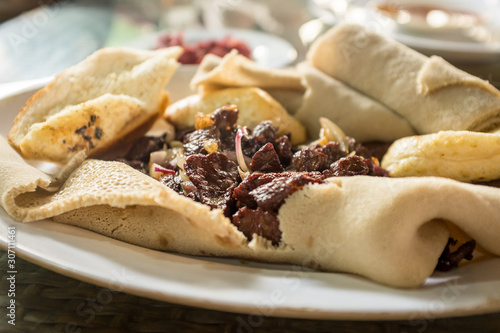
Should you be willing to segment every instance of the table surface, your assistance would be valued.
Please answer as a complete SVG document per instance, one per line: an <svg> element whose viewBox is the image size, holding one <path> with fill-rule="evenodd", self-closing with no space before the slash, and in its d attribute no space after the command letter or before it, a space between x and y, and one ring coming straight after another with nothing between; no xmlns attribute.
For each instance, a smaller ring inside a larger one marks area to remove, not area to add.
<svg viewBox="0 0 500 333"><path fill-rule="evenodd" d="M65 68L78 62L97 49L106 46L123 45L137 38L167 28L178 29L203 26L212 28L233 27L267 31L285 38L295 46L298 52L298 61L303 59L307 46L302 43L297 31L305 23L315 18L304 0L283 0L261 1L230 0L190 1L175 0L169 1L88 1L56 2L50 7L44 6L22 14L0 25L0 93L15 86L17 81L34 80L56 74ZM112 292L112 298L105 305L92 303L103 288L64 276L18 258L17 264L23 273L17 275L17 318L15 326L9 325L5 319L0 320L0 332L401 332L478 332L500 332L500 313L455 318L431 319L417 322L409 320L393 321L336 321L265 317L252 327L242 325L246 314L230 313L203 309L147 299L119 292ZM480 63L455 64L456 65L495 84L500 87L500 62ZM6 273L2 273L0 300L3 314L8 303ZM6 253L0 251L2 268L7 259Z"/></svg>
<svg viewBox="0 0 500 333"><path fill-rule="evenodd" d="M259 333L280 332L304 333L309 332L335 332L346 333L359 332L374 333L383 332L406 333L417 332L421 333L446 332L462 333L467 332L500 332L500 313L496 313L464 317L435 319L384 321L313 320L269 317L249 318L250 314L224 312L197 308L149 299L106 289L70 278L48 270L17 257L16 262L16 270L23 273L16 275L16 325L12 326L5 320L0 321L0 332L35 332L39 333L52 332L104 332L108 333L145 332L251 332ZM7 273L3 273L0 284L2 291L8 290ZM8 304L8 297L5 292L0 294L0 303L3 310ZM6 252L0 250L0 262L6 262L7 258Z"/></svg>

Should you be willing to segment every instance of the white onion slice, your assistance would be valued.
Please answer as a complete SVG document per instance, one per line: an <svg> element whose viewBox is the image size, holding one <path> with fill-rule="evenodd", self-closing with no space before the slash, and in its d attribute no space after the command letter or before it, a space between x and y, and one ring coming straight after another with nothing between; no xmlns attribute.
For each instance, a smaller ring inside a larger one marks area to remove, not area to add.
<svg viewBox="0 0 500 333"><path fill-rule="evenodd" d="M152 152L150 155L150 163L163 164L166 160L168 155L166 150L160 150L158 151Z"/></svg>
<svg viewBox="0 0 500 333"><path fill-rule="evenodd" d="M242 137L248 133L246 129L244 128L239 128L236 134L235 143L235 149L237 160L239 166L243 172L249 172L249 169L245 161L244 155L242 151L241 141Z"/></svg>
<svg viewBox="0 0 500 333"><path fill-rule="evenodd" d="M340 128L340 127L330 120L321 116L319 120L321 125L320 135L320 139L326 138L328 142L329 141L333 141L339 143L341 149L348 153L349 151L349 144L346 136L344 132Z"/></svg>
<svg viewBox="0 0 500 333"><path fill-rule="evenodd" d="M166 174L170 174L174 175L175 173L175 171L170 169L167 169L155 163L151 163L150 169L149 172L150 176L158 180L162 175Z"/></svg>

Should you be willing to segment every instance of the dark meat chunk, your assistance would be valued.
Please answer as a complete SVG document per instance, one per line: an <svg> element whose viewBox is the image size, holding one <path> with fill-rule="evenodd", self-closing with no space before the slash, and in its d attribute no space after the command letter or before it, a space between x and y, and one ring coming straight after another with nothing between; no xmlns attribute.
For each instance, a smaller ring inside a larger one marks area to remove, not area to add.
<svg viewBox="0 0 500 333"><path fill-rule="evenodd" d="M269 142L274 142L276 138L277 128L273 125L271 121L263 121L257 125L254 129L253 131L253 135L259 143L263 144Z"/></svg>
<svg viewBox="0 0 500 333"><path fill-rule="evenodd" d="M355 155L340 159L332 164L330 170L325 170L324 174L325 178L332 177L350 176L361 175L366 175L370 173L370 168L362 157Z"/></svg>
<svg viewBox="0 0 500 333"><path fill-rule="evenodd" d="M328 156L327 164L329 165L343 157L344 157L348 156L346 152L340 148L340 144L337 142L329 142L325 145L317 148L313 150L315 150Z"/></svg>
<svg viewBox="0 0 500 333"><path fill-rule="evenodd" d="M220 208L224 210L225 214L229 214L232 204L232 193L235 187L238 185L239 175L236 164L230 160L222 153L215 152L208 155L202 155L200 154L192 155L186 159L185 168L187 174L192 183L197 189L197 196L201 202L208 205L213 208Z"/></svg>
<svg viewBox="0 0 500 333"><path fill-rule="evenodd" d="M363 146L369 151L371 155L381 161L383 157L386 153L390 146L391 146L392 142L387 142L373 141L371 142L363 143Z"/></svg>
<svg viewBox="0 0 500 333"><path fill-rule="evenodd" d="M195 197L196 195L197 189L195 185L190 181L181 181L180 184L180 186L184 194L187 196L192 193Z"/></svg>
<svg viewBox="0 0 500 333"><path fill-rule="evenodd" d="M184 152L186 156L197 154L208 154L204 147L204 143L209 140L213 140L219 143L220 133L218 129L214 127L207 127L195 131L188 134L184 136Z"/></svg>
<svg viewBox="0 0 500 333"><path fill-rule="evenodd" d="M293 156L293 161L292 159L293 167L294 171L304 171L308 172L313 171L323 171L329 167L327 155L316 150L310 148L306 148L296 152Z"/></svg>
<svg viewBox="0 0 500 333"><path fill-rule="evenodd" d="M259 208L255 210L247 207L243 207L232 217L232 222L250 241L254 233L271 241L273 245L278 245L282 234L279 228L279 222L277 217L277 213L265 211Z"/></svg>
<svg viewBox="0 0 500 333"><path fill-rule="evenodd" d="M241 140L241 145L243 154L246 156L251 157L260 149L262 145L258 143L254 136L243 136Z"/></svg>
<svg viewBox="0 0 500 333"><path fill-rule="evenodd" d="M149 175L149 171L147 168L147 164L141 161L137 160L129 160L121 158L117 159L116 160L116 161L124 163L141 172L145 174Z"/></svg>
<svg viewBox="0 0 500 333"><path fill-rule="evenodd" d="M269 142L274 142L276 135L277 128L269 121L263 121L255 127L252 133L243 137L241 141L242 149L244 155L251 157L262 147Z"/></svg>
<svg viewBox="0 0 500 333"><path fill-rule="evenodd" d="M237 123L239 111L235 105L226 105L214 111L211 117L214 123L214 126L221 130L230 130Z"/></svg>
<svg viewBox="0 0 500 333"><path fill-rule="evenodd" d="M370 176L387 177L389 176L389 172L371 161L372 160L364 160L366 161L370 161L371 165L370 171L369 174Z"/></svg>
<svg viewBox="0 0 500 333"><path fill-rule="evenodd" d="M232 127L231 129L227 130L220 130L220 151L235 151L235 140L237 131L237 127Z"/></svg>
<svg viewBox="0 0 500 333"><path fill-rule="evenodd" d="M182 180L179 174L173 175L169 174L165 174L159 178L159 182L170 188L178 193L186 196L190 198L195 201L199 201L197 194L197 188L189 181L182 181Z"/></svg>
<svg viewBox="0 0 500 333"><path fill-rule="evenodd" d="M134 160L141 161L145 163L149 163L150 154L155 151L162 150L167 141L165 141L166 135L159 137L155 137L145 136L140 138L133 143L125 158L128 160Z"/></svg>
<svg viewBox="0 0 500 333"><path fill-rule="evenodd" d="M449 238L448 242L443 252L439 258L436 270L446 272L454 268L458 267L459 262L464 259L468 260L472 260L473 256L472 254L474 250L476 245L474 240L469 241L463 244L455 251L451 253L450 246L456 245L457 241L452 238Z"/></svg>
<svg viewBox="0 0 500 333"><path fill-rule="evenodd" d="M279 157L274 148L273 144L269 142L257 151L254 155L251 161L250 166L252 171L256 171L265 173L274 172L279 172L283 171L283 167L280 163Z"/></svg>
<svg viewBox="0 0 500 333"><path fill-rule="evenodd" d="M253 173L246 177L238 186L235 190L233 195L241 204L246 205L252 208L257 208L257 204L250 192L260 186L270 182L274 179L278 177L287 177L291 173L277 173L261 174Z"/></svg>
<svg viewBox="0 0 500 333"><path fill-rule="evenodd" d="M369 149L368 149L361 144L357 142L356 141L355 139L348 137L349 147L349 152L351 152L356 151L356 155L361 156L365 158L370 159L372 156Z"/></svg>
<svg viewBox="0 0 500 333"><path fill-rule="evenodd" d="M483 185L488 186L500 188L500 179L496 179L498 180L494 180L485 182L476 182L475 184L479 185Z"/></svg>
<svg viewBox="0 0 500 333"><path fill-rule="evenodd" d="M161 176L160 175L159 182L173 190L177 192L177 193L181 193L180 178L181 177L175 177L174 175L170 174L165 174Z"/></svg>
<svg viewBox="0 0 500 333"><path fill-rule="evenodd" d="M323 181L319 179L311 177L306 174L298 173L288 177L279 177L274 179L270 182L260 186L253 190L249 193L253 198L257 204L258 207L269 211L277 211L288 196L297 191L307 184L312 183L322 183Z"/></svg>
<svg viewBox="0 0 500 333"><path fill-rule="evenodd" d="M175 135L174 139L177 141L179 141L183 142L185 138L185 136L194 131L196 129L192 128L186 128L184 129L180 129L175 131Z"/></svg>
<svg viewBox="0 0 500 333"><path fill-rule="evenodd" d="M274 144L274 147L279 157L280 163L285 167L287 167L291 162L293 157L292 146L289 137L285 135L283 135L276 140Z"/></svg>
<svg viewBox="0 0 500 333"><path fill-rule="evenodd" d="M251 193L253 190L278 178L290 178L297 175L303 175L313 179L320 182L323 178L322 174L319 172L299 173L297 172L281 172L283 173L278 173L256 174L258 173L251 174L243 180L235 190L234 192L234 196L241 204L249 206L251 208L257 208L257 203Z"/></svg>

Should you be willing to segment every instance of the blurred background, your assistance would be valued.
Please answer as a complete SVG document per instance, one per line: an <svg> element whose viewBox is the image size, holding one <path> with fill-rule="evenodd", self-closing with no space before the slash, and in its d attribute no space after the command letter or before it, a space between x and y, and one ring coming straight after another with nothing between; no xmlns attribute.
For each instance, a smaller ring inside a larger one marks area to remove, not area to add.
<svg viewBox="0 0 500 333"><path fill-rule="evenodd" d="M287 38L302 55L304 50L298 38L297 32L300 25L312 18L304 0L275 0L267 1L227 0L148 0L144 1L124 0L55 0L0 0L0 69L0 83L39 78L57 73L69 66L78 62L94 51L105 46L117 46L131 43L140 44L141 38L150 39L152 34L158 31L205 27L209 29L217 29L229 27L262 31Z"/></svg>
<svg viewBox="0 0 500 333"><path fill-rule="evenodd" d="M15 86L12 82L34 80L53 75L80 61L97 49L107 46L131 46L143 48L154 48L160 35L166 31L182 31L186 29L198 29L219 30L225 28L236 28L265 33L279 38L290 44L296 53L281 65L292 65L303 60L308 46L324 31L341 21L355 22L399 40L424 53L441 55L454 64L499 86L500 82L500 35L499 31L500 3L496 0L403 1L349 0L112 0L0 0L0 93Z"/></svg>

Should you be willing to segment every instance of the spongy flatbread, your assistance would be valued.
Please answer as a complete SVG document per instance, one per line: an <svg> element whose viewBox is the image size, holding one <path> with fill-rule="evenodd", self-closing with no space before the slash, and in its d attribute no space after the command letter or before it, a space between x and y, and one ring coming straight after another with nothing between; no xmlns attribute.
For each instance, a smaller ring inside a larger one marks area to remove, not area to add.
<svg viewBox="0 0 500 333"><path fill-rule="evenodd" d="M391 146L382 161L382 167L390 171L391 176L397 177L420 176L439 176L466 182L480 182L500 179L500 133L484 133L465 131L442 131L434 134L408 137L397 140Z"/></svg>
<svg viewBox="0 0 500 333"><path fill-rule="evenodd" d="M307 55L308 62L315 67L389 107L409 121L419 134L427 134L445 130L457 130L488 131L500 126L500 92L487 82L474 77L456 68L437 57L429 58L395 41L390 40L356 25L348 24L339 24L320 37L311 47Z"/></svg>
<svg viewBox="0 0 500 333"><path fill-rule="evenodd" d="M288 113L293 114L299 108L302 103L302 98L305 88L302 84L302 75L293 68L288 68L280 69L264 67L249 59L239 54L234 50L221 58L213 54L207 54L203 59L190 83L192 89L196 89L200 93L204 93L219 89L242 87L257 87L264 90L268 93L286 109Z"/></svg>
<svg viewBox="0 0 500 333"><path fill-rule="evenodd" d="M307 88L304 94L302 104L294 115L307 128L309 137L316 137L320 129L319 117L326 117L335 123L349 136L360 142L375 141L392 141L402 137L414 135L415 131L405 119L380 103L350 88L340 81L333 78L315 68L304 63L297 67L303 78L303 85Z"/></svg>
<svg viewBox="0 0 500 333"><path fill-rule="evenodd" d="M9 134L9 141L25 158L42 159L62 163L66 162L80 150L86 150L90 156L100 152L145 123L154 120L164 108L168 100L162 89L173 74L178 65L176 59L182 52L181 48L175 47L157 51L144 51L121 48L107 48L99 50L80 63L63 71L54 81L31 97L19 113Z"/></svg>
<svg viewBox="0 0 500 333"><path fill-rule="evenodd" d="M177 128L181 129L194 127L194 119L197 114L210 114L216 109L222 106L232 104L237 105L239 111L238 124L242 126L246 126L252 129L258 125L262 120L270 120L278 129L278 135L291 133L291 141L294 145L306 141L306 131L303 125L292 116L288 114L284 108L267 93L263 89L252 87L244 87L242 88L229 88L216 90L189 96L172 104L165 110L164 117Z"/></svg>
<svg viewBox="0 0 500 333"><path fill-rule="evenodd" d="M236 53L231 53L222 58L212 55L206 55L191 82L191 86L198 89L201 94L208 93L218 89L244 87L259 87L267 92L291 114L297 118L306 127L309 138L315 138L320 130L319 117L326 117L338 124L348 135L360 141L390 141L402 137L416 134L409 122L386 106L339 81L304 63L299 64L292 69L273 69L263 68L254 62Z"/></svg>
<svg viewBox="0 0 500 333"><path fill-rule="evenodd" d="M282 241L279 247L273 247L270 242L256 236L250 243L219 210L211 210L206 206L179 195L162 184L122 163L96 160L88 160L75 170L58 191L49 190L53 181L50 177L28 165L0 137L0 152L7 158L0 161L0 182L1 204L8 213L19 221L31 221L52 217L57 221L87 228L111 237L151 248L193 254L231 256L312 266L324 270L356 273L388 285L400 287L415 287L423 283L432 272L448 238L448 230L441 218L452 221L492 254L500 255L500 230L498 217L500 213L500 189L462 183L442 178L403 178L397 179L361 176L346 178L332 178L325 184L308 185L288 198L279 213Z"/></svg>
<svg viewBox="0 0 500 333"><path fill-rule="evenodd" d="M196 73L191 82L191 88L202 88L202 90L207 90L238 86L243 87L278 88L282 88L303 91L300 74L292 69L276 69L264 67L245 57L238 54L236 49L221 58L210 53L204 57Z"/></svg>

